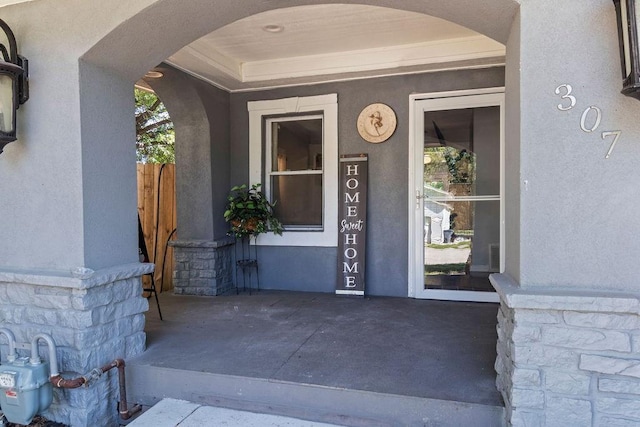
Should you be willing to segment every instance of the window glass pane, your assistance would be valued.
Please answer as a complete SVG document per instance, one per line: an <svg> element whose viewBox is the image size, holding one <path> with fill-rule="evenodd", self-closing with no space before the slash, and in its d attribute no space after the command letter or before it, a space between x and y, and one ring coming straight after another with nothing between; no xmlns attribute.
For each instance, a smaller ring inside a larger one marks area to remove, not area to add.
<svg viewBox="0 0 640 427"><path fill-rule="evenodd" d="M631 52L629 32L628 16L627 5L625 1L620 1L623 39L624 60L625 70L625 79L628 78L632 71L631 66Z"/></svg>
<svg viewBox="0 0 640 427"><path fill-rule="evenodd" d="M319 118L306 120L302 119L272 122L271 126L272 138L272 172L285 171L316 170L322 170L322 119Z"/></svg>
<svg viewBox="0 0 640 427"><path fill-rule="evenodd" d="M14 112L13 107L13 79L6 75L0 75L0 131L7 132L13 131L13 116Z"/></svg>
<svg viewBox="0 0 640 427"><path fill-rule="evenodd" d="M297 175L271 176L271 199L276 202L275 209L275 214L285 226L306 226L320 228L322 227L322 212L323 208L322 191L322 174L313 174L311 175Z"/></svg>
<svg viewBox="0 0 640 427"><path fill-rule="evenodd" d="M425 195L430 197L499 195L500 189L500 108L491 106L476 108L425 112L424 149Z"/></svg>

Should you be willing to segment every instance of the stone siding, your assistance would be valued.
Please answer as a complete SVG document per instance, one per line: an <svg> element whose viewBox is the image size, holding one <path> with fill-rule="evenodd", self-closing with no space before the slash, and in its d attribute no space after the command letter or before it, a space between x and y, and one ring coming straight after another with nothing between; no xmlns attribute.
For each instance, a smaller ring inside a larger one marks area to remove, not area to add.
<svg viewBox="0 0 640 427"><path fill-rule="evenodd" d="M29 356L28 344L37 333L49 333L56 345L59 371L66 378L76 378L119 358L126 359L144 352L146 337L144 331L145 318L143 313L148 310L148 302L142 295L141 276L153 270L153 264L132 264L89 273L83 278L61 275L46 275L0 272L0 327L9 329L16 335L19 356ZM117 426L119 418L117 404L119 396L117 370L112 370L87 387L66 390L54 388L54 404L43 414L49 419L76 427L87 426ZM8 347L4 339L0 338L0 354L2 362L6 361ZM38 349L43 360L49 361L47 346L41 345Z"/></svg>
<svg viewBox="0 0 640 427"><path fill-rule="evenodd" d="M174 264L173 281L175 294L189 295L212 296L223 294L233 289L232 267L233 245L234 241L230 239L216 241L175 241L170 243L174 248Z"/></svg>
<svg viewBox="0 0 640 427"><path fill-rule="evenodd" d="M501 297L501 307L498 315L497 374L497 386L505 401L507 420L511 426L623 426L640 425L640 308L640 302L636 296L628 295L581 293L574 291L563 293L556 290L537 290L529 292L516 286L500 275L491 278Z"/></svg>

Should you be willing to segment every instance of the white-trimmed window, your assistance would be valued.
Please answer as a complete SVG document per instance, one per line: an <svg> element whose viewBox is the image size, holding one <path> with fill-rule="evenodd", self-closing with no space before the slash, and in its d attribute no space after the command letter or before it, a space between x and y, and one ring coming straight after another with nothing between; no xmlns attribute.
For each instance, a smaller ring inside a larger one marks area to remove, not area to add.
<svg viewBox="0 0 640 427"><path fill-rule="evenodd" d="M276 212L286 230L281 237L268 234L261 235L256 242L260 245L303 246L337 246L337 191L338 179L337 94L303 97L248 102L249 120L249 167L250 183L262 183L265 194L272 202L276 201Z"/></svg>

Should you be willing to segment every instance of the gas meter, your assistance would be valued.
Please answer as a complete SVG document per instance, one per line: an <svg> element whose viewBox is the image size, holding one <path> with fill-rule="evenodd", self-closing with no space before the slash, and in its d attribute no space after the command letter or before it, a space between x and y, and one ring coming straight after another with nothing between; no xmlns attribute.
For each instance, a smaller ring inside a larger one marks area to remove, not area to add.
<svg viewBox="0 0 640 427"><path fill-rule="evenodd" d="M0 409L4 414L8 421L18 424L28 425L36 414L47 409L52 402L52 385L49 380L49 366L47 362L34 364L30 362L30 357L19 357L13 361L0 365Z"/></svg>

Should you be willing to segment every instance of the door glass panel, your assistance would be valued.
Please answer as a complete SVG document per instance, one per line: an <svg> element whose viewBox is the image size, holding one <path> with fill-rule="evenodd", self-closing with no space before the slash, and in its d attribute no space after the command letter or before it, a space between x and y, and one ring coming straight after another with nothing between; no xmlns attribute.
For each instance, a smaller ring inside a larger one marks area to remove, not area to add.
<svg viewBox="0 0 640 427"><path fill-rule="evenodd" d="M425 111L424 116L424 167L425 191L440 190L452 196L498 196L500 189L500 111L498 106L438 111Z"/></svg>
<svg viewBox="0 0 640 427"><path fill-rule="evenodd" d="M488 274L499 271L500 256L499 252L500 232L500 201L458 201L443 203L435 201L425 201L424 254L424 289L494 291L488 280Z"/></svg>
<svg viewBox="0 0 640 427"><path fill-rule="evenodd" d="M500 270L500 108L488 107L434 111L425 111L424 116L424 274L424 288L431 289L493 291L488 279L490 273Z"/></svg>

